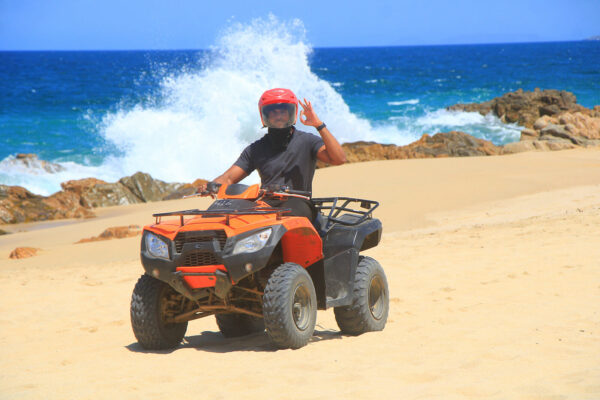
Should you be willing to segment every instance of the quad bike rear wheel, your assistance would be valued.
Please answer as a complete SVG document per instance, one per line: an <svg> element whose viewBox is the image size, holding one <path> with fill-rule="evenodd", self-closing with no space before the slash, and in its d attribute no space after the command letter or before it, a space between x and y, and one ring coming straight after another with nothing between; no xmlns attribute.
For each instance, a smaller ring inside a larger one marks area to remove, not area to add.
<svg viewBox="0 0 600 400"><path fill-rule="evenodd" d="M166 283L144 274L139 279L133 291L130 310L131 322L135 337L143 348L150 350L170 349L179 345L183 338L187 329L187 322L177 323L166 323L166 319L176 313L183 303L184 298Z"/></svg>
<svg viewBox="0 0 600 400"><path fill-rule="evenodd" d="M343 333L351 335L358 335L366 332L383 330L384 329L389 311L389 294L387 280L382 267L377 261L369 257L361 256L357 268L355 275L353 295L353 301L351 305L347 306L334 307L334 312L337 323Z"/></svg>
<svg viewBox="0 0 600 400"><path fill-rule="evenodd" d="M305 346L313 335L316 322L317 304L315 289L311 278L307 271L299 265L294 263L284 263L275 269L269 278L263 294L263 313L266 330L272 342L279 348L290 348L295 349Z"/></svg>
<svg viewBox="0 0 600 400"><path fill-rule="evenodd" d="M215 314L217 324L223 336L227 338L230 338L243 336L264 331L265 327L263 319L244 314Z"/></svg>

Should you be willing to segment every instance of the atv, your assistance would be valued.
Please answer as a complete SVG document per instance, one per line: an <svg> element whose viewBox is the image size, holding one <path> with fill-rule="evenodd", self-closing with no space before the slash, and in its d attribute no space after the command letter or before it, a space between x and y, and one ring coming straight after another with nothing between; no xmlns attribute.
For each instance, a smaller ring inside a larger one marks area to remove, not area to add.
<svg viewBox="0 0 600 400"><path fill-rule="evenodd" d="M196 209L154 214L155 223L144 227L141 242L141 259L145 272L139 279L133 292L130 312L133 331L142 348L153 350L174 348L180 344L186 332L188 321L214 315L219 329L224 337L230 338L265 331L275 347L296 349L306 345L314 332L317 311L333 307L336 321L342 333L353 335L382 330L386 324L389 307L388 285L383 269L377 261L359 253L377 245L381 239L382 223L371 215L379 203L375 201L344 197L310 198L310 193L291 190L287 185L263 188L239 184L221 185L210 181L203 195L211 194L216 199L206 211ZM264 200L273 199L285 200L290 197L300 197L311 201L318 212L314 222L305 217L288 216L290 209L270 207Z"/></svg>

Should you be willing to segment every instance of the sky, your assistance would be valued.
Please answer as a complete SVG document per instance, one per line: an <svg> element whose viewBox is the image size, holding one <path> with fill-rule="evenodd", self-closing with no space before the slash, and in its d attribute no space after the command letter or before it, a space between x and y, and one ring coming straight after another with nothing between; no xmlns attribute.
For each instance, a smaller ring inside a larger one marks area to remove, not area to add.
<svg viewBox="0 0 600 400"><path fill-rule="evenodd" d="M347 47L556 41L580 40L600 34L600 0L451 0L424 0L306 1L263 1L148 0L0 0L0 50L117 50L140 49L205 49L211 46L220 33L233 21L244 23L258 17L266 17L271 13L284 22L298 18L303 22L308 42L315 47Z"/></svg>

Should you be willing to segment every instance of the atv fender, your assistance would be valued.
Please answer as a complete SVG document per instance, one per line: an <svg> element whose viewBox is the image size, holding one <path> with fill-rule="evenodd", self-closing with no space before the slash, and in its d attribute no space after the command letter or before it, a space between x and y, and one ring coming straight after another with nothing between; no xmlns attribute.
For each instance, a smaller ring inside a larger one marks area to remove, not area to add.
<svg viewBox="0 0 600 400"><path fill-rule="evenodd" d="M380 242L382 231L382 223L376 219L369 219L357 225L350 225L336 224L326 233L324 247L324 272L326 299L326 308L349 305L352 303L352 295L354 283L354 279L360 252L369 248L375 247Z"/></svg>

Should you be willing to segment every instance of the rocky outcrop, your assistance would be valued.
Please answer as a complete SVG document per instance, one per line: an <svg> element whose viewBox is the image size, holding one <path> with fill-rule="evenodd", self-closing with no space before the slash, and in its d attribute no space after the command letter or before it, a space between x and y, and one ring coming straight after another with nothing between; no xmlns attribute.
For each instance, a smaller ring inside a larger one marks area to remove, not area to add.
<svg viewBox="0 0 600 400"><path fill-rule="evenodd" d="M77 197L69 193L59 192L47 197L36 195L21 187L0 185L0 223L17 223L48 220L64 218L85 218L94 216L93 212L80 204Z"/></svg>
<svg viewBox="0 0 600 400"><path fill-rule="evenodd" d="M0 164L5 167L15 168L34 169L39 169L43 170L48 173L55 173L60 172L65 170L65 168L59 164L54 163L42 160L40 160L36 154L29 154L21 153L14 156L10 156L3 160Z"/></svg>
<svg viewBox="0 0 600 400"><path fill-rule="evenodd" d="M532 92L527 92L520 89L514 92L507 93L502 96L483 103L459 104L453 105L446 109L456 111L478 112L483 115L493 114L500 118L503 122L512 123L516 123L527 128L533 128L534 123L541 117L546 116L557 117L565 112L574 113L578 112L584 115L595 117L600 117L600 110L591 110L577 104L576 96L572 93L565 91L536 89Z"/></svg>
<svg viewBox="0 0 600 400"><path fill-rule="evenodd" d="M108 228L102 232L99 236L81 239L75 244L114 239L120 239L124 238L133 237L141 234L140 226L136 225L131 225L127 226L113 227Z"/></svg>
<svg viewBox="0 0 600 400"><path fill-rule="evenodd" d="M502 150L502 154L507 154L525 151L539 151L573 149L577 147L600 146L600 106L589 109L577 104L576 96L568 91L542 90L537 89L532 92L518 91L509 93L484 103L458 104L447 108L451 110L456 110L472 112L478 112L484 115L491 113L497 116L504 122L517 123L525 127L521 132L520 142L506 144Z"/></svg>
<svg viewBox="0 0 600 400"><path fill-rule="evenodd" d="M29 247L17 247L10 253L9 258L12 259L18 259L27 258L35 256L40 249Z"/></svg>
<svg viewBox="0 0 600 400"><path fill-rule="evenodd" d="M177 191L184 184L178 183L168 183L154 179L148 173L137 172L137 173L129 177L120 178L119 183L126 187L128 190L142 202L150 202L163 200L164 198Z"/></svg>
<svg viewBox="0 0 600 400"><path fill-rule="evenodd" d="M422 158L457 157L495 155L501 153L502 148L486 140L476 138L463 132L455 131L444 133L438 133L432 136L425 134L417 141L405 146L387 145L370 142L356 142L343 144L342 146L346 154L347 162L357 162L379 160ZM319 161L317 167L323 167L327 165Z"/></svg>
<svg viewBox="0 0 600 400"><path fill-rule="evenodd" d="M114 183L110 183L94 178L67 181L61 184L62 190L50 196L46 197L34 194L22 187L0 185L0 224L5 224L68 218L87 218L96 216L91 210L98 207L131 204L180 198L184 195L196 193L196 189L205 180L198 180L192 184L168 183L154 179L148 174L139 172Z"/></svg>

